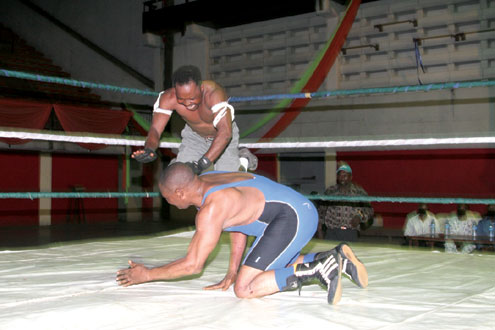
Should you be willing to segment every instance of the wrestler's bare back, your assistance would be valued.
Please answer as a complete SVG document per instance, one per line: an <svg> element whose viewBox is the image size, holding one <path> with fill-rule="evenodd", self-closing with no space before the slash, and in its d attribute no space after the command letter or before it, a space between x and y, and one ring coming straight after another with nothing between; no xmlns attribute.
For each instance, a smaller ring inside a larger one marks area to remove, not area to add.
<svg viewBox="0 0 495 330"><path fill-rule="evenodd" d="M234 226L246 225L252 223L260 217L264 209L265 203L265 197L261 191L252 187L232 187L219 190L208 195L200 211L214 212L218 220L222 219L223 223L222 227L226 228ZM207 189L220 185L228 183L246 180L253 180L253 176L248 173L242 173L234 172L232 173L218 173L203 175L199 178L206 184Z"/></svg>

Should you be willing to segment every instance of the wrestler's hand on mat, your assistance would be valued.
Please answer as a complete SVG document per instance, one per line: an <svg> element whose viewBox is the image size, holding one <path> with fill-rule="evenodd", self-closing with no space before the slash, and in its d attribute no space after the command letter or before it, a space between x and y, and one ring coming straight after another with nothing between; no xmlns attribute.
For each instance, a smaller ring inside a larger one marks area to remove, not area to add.
<svg viewBox="0 0 495 330"><path fill-rule="evenodd" d="M156 151L150 148L143 148L145 149L137 150L130 156L140 162L144 163L148 163L154 161L157 157Z"/></svg>
<svg viewBox="0 0 495 330"><path fill-rule="evenodd" d="M150 281L149 276L149 269L142 264L134 263L133 261L129 260L130 267L127 269L122 269L117 272L116 280L119 285L125 287Z"/></svg>
<svg viewBox="0 0 495 330"><path fill-rule="evenodd" d="M235 283L237 275L237 273L227 273L223 280L216 284L211 285L203 288L205 290L212 290L221 289L222 291L226 291L231 285Z"/></svg>

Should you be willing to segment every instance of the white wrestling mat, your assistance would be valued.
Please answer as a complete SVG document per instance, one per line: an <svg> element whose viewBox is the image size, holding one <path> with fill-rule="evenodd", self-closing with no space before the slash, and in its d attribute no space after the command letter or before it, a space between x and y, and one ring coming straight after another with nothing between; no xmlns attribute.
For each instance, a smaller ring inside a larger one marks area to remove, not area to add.
<svg viewBox="0 0 495 330"><path fill-rule="evenodd" d="M184 256L192 233L187 232L177 235L128 239L98 240L77 243L58 244L32 249L0 250L0 329L237 329L441 329L495 329L495 254L454 255L423 249L413 249L390 246L351 244L352 248L367 267L369 274L369 288L361 289L343 277L343 294L340 303L335 306L327 305L325 292L317 285L304 286L300 296L297 291L279 293L259 299L241 300L235 297L232 288L227 291L203 291L202 287L222 280L228 265L229 245L225 235L201 276L184 280L148 283L126 288L119 287L115 281L116 270L126 267L128 258L150 265L157 266ZM305 252L327 250L335 246L333 242L313 240Z"/></svg>

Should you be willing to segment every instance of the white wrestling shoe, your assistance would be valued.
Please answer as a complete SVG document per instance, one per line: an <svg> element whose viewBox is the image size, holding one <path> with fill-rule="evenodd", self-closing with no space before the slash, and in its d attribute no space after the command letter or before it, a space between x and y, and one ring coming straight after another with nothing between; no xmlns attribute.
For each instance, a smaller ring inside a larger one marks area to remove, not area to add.
<svg viewBox="0 0 495 330"><path fill-rule="evenodd" d="M327 256L315 260L311 262L296 265L294 274L287 280L289 288L301 288L301 285L305 282L317 279L327 290L327 299L328 303L333 305L338 303L340 301L342 293L341 277L342 267L342 256L334 249L333 253L328 253Z"/></svg>
<svg viewBox="0 0 495 330"><path fill-rule="evenodd" d="M253 154L252 154L248 148L242 147L243 148L239 148L239 156L241 164L241 166L245 169L246 173L249 169L249 171L254 171L257 169L258 163L258 158Z"/></svg>
<svg viewBox="0 0 495 330"><path fill-rule="evenodd" d="M367 271L364 265L355 255L351 248L345 243L340 243L337 247L329 251L319 253L315 256L315 260L323 258L338 251L341 256L343 261L342 270L352 281L356 283L359 287L364 288L368 286L368 276Z"/></svg>

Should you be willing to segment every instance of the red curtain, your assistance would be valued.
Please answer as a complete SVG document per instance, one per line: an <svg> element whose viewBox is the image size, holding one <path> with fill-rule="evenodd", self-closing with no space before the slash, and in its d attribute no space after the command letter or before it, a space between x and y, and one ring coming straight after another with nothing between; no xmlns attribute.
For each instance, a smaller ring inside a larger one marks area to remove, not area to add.
<svg viewBox="0 0 495 330"><path fill-rule="evenodd" d="M33 102L22 100L0 99L0 126L7 127L38 129L43 129L49 117L51 111L52 105L48 103ZM0 138L0 141L9 144L24 144L32 140L11 138Z"/></svg>
<svg viewBox="0 0 495 330"><path fill-rule="evenodd" d="M57 104L53 106L56 114L64 130L68 132L85 132L111 134L121 134L127 125L132 115L130 111L114 110L76 106ZM78 143L81 147L91 150L103 149L106 145L98 144Z"/></svg>
<svg viewBox="0 0 495 330"><path fill-rule="evenodd" d="M438 197L467 198L494 198L495 187L495 151L491 149L450 149L444 150L432 149L430 150L357 151L353 152L337 152L337 161L343 160L349 163L353 172L353 181L359 184L372 196ZM418 207L418 203L390 203L376 202L372 204L376 214L382 214L384 227L402 228L407 214ZM434 213L447 213L455 210L456 204L430 204L428 209ZM486 210L486 205L477 204L469 206L471 210L484 214Z"/></svg>
<svg viewBox="0 0 495 330"><path fill-rule="evenodd" d="M0 191L5 192L22 192L39 191L40 187L40 158L38 153L18 152L11 150L7 151L0 151L0 173L2 173L2 178L0 181ZM39 199L32 199L25 198L23 199L0 199L0 228L4 226L14 226L35 225L39 225Z"/></svg>
<svg viewBox="0 0 495 330"><path fill-rule="evenodd" d="M118 191L119 171L119 161L117 156L109 155L96 155L70 154L54 153L52 156L52 191L73 191L74 186L78 186L83 187L85 192ZM117 222L118 218L118 198L85 198L81 200L85 218L87 223ZM75 199L59 198L53 198L51 212L52 220L52 224L62 224L68 221L77 222L77 215L79 211L82 218L82 211L74 205Z"/></svg>

